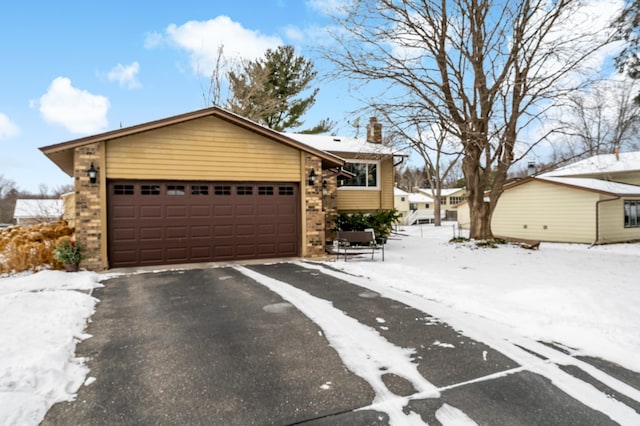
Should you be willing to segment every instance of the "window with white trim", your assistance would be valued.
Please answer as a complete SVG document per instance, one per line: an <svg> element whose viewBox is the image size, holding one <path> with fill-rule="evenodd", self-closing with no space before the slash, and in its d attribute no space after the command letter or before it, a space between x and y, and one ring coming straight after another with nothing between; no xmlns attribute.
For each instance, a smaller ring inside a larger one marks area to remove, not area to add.
<svg viewBox="0 0 640 426"><path fill-rule="evenodd" d="M353 178L339 181L338 183L340 187L363 188L377 188L379 185L379 172L378 174L379 165L379 161L360 161L358 162L347 162L344 167L344 170L351 172L355 175Z"/></svg>
<svg viewBox="0 0 640 426"><path fill-rule="evenodd" d="M640 227L640 200L633 201L629 200L624 200L624 227Z"/></svg>

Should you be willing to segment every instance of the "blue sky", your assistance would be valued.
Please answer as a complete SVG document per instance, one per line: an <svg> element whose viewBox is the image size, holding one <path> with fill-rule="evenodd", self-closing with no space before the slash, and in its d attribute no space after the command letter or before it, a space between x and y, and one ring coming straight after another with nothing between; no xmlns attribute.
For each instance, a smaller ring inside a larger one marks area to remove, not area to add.
<svg viewBox="0 0 640 426"><path fill-rule="evenodd" d="M316 57L315 48L329 40L326 29L331 23L326 14L346 0L195 0L142 2L117 0L99 1L58 0L33 2L9 2L3 5L0 22L0 176L15 181L20 189L37 192L41 183L53 188L73 181L39 151L38 147L49 145L198 109L208 106L203 96L219 45L223 45L227 56L253 59L262 56L265 50L284 44L295 45L297 53L314 60L321 77L329 66ZM351 95L348 82L317 80L319 91L316 104L305 117L307 127L326 117L338 122L335 133L355 137L355 130L347 123L357 118L349 113L361 106ZM588 15L603 22L621 6L621 0L588 0L585 5ZM610 57L615 48L597 56L593 65L596 69ZM366 98L368 94L356 93L359 98ZM574 32L573 25L567 24L568 31ZM358 117L363 124L368 117Z"/></svg>
<svg viewBox="0 0 640 426"><path fill-rule="evenodd" d="M322 64L308 47L327 35L321 29L329 23L324 12L337 0L243 0L237 1L195 0L143 2L115 0L104 2L63 0L54 2L11 2L4 5L0 20L0 55L3 59L0 74L0 175L15 181L20 189L36 191L41 183L52 187L73 182L39 151L39 147L190 111L206 107L202 89L207 87L212 60L218 45L224 44L226 54L253 58L261 56L266 48L287 44L295 45L298 53L315 60L317 69L322 72ZM321 88L316 105L305 118L310 126L326 116L340 123L337 131L346 130L347 113L357 105L337 83L318 82Z"/></svg>

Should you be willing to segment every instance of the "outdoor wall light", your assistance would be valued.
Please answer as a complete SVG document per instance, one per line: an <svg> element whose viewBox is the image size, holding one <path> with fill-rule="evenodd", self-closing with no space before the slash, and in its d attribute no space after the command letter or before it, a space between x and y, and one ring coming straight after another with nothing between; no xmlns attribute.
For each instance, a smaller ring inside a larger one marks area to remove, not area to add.
<svg viewBox="0 0 640 426"><path fill-rule="evenodd" d="M323 189L326 189L328 185L328 184L327 180L323 180L322 187L323 185Z"/></svg>
<svg viewBox="0 0 640 426"><path fill-rule="evenodd" d="M316 178L316 174L314 169L311 169L308 179L308 184L309 186L313 186L315 184Z"/></svg>
<svg viewBox="0 0 640 426"><path fill-rule="evenodd" d="M97 171L92 161L90 167L87 171L87 174L90 180L91 185L92 184L95 184L97 180Z"/></svg>

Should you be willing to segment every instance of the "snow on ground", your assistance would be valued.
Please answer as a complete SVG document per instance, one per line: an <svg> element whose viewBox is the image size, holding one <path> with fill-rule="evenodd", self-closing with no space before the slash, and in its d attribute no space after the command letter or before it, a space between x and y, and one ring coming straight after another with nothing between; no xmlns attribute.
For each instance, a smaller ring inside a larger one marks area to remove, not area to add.
<svg viewBox="0 0 640 426"><path fill-rule="evenodd" d="M106 277L90 272L67 273L47 270L33 274L29 273L0 278L0 425L36 425L43 419L48 409L56 402L72 400L88 373L88 369L80 358L74 356L76 343L88 337L84 332L87 320L93 313L97 300L89 294L91 289L101 286L98 282Z"/></svg>
<svg viewBox="0 0 640 426"><path fill-rule="evenodd" d="M640 312L640 283L637 270L640 259L640 243L590 247L586 245L541 243L540 250L533 251L506 244L495 249L476 247L473 243L454 244L448 242L456 233L450 223L440 227L425 225L401 228L388 242L384 262L365 257L325 263L349 274L345 275L322 266L314 266L326 273L335 273L386 297L391 297L443 320L470 337L483 342L515 360L524 368L547 377L560 388L589 406L595 407L622 424L634 424L638 413L560 370L557 365L573 364L617 391L639 401L640 392L571 356L537 342L554 342L570 349L572 354L598 356L640 373ZM55 402L72 400L88 374L87 367L74 354L76 343L88 337L83 331L98 301L89 294L107 276L84 272L69 274L57 270L0 278L0 424L37 425ZM435 389L415 371L415 365L408 361L413 349L392 347L376 330L358 323L335 309L329 302L318 299L287 284L262 276L255 275L255 279L272 289L316 322L347 365L370 382L377 395L373 405L399 422L419 421L410 413L402 418L400 409L409 398L432 397L447 389ZM379 369L381 365L410 380L421 392L400 400L394 399L380 383ZM444 424L474 424L465 414L445 403L435 415ZM366 338L366 345L352 346L354 334ZM522 348L544 355L552 362L545 362ZM238 267L244 274L255 274L248 269Z"/></svg>
<svg viewBox="0 0 640 426"><path fill-rule="evenodd" d="M575 350L574 354L597 356L617 363L640 373L640 310L640 282L638 271L640 260L640 243L592 246L577 244L542 243L538 251L528 250L512 245L506 245L495 248L478 248L472 243L455 244L448 241L459 233L446 223L441 227L422 225L399 228L399 235L391 237L387 244L384 262L367 259L334 262L329 264L349 273L369 277L372 282L414 294L457 311L470 313L508 327L516 334L531 339L558 343Z"/></svg>

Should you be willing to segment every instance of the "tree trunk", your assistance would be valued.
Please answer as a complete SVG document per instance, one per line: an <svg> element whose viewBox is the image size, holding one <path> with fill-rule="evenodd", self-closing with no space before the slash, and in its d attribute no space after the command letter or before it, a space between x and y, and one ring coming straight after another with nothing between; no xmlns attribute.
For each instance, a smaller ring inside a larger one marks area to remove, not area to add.
<svg viewBox="0 0 640 426"><path fill-rule="evenodd" d="M493 238L491 227L491 206L489 202L485 202L485 191L487 180L487 175L485 170L481 167L479 159L480 155L480 151L476 151L464 157L462 163L463 172L465 177L467 188L467 200L469 208L470 220L470 232L469 237L472 239L488 239Z"/></svg>

